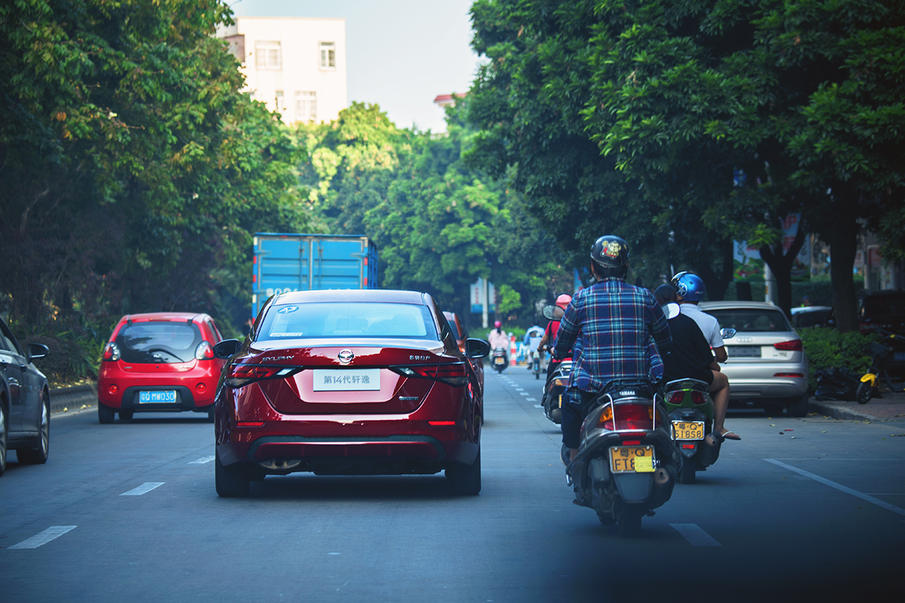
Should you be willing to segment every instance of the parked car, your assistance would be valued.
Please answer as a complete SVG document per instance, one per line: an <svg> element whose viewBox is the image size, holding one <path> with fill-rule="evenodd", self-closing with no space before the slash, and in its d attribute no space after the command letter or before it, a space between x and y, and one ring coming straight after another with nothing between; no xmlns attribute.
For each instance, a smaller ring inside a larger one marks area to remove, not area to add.
<svg viewBox="0 0 905 603"><path fill-rule="evenodd" d="M460 351L465 354L465 343L468 338L468 333L464 324L456 313L444 311L443 314L452 330ZM484 364L482 359L471 359L471 363L478 377L481 392L483 392L484 378Z"/></svg>
<svg viewBox="0 0 905 603"><path fill-rule="evenodd" d="M466 339L464 353L460 351L449 326L429 294L412 291L366 290L314 290L280 294L268 299L244 343L229 339L215 346L217 357L229 359L215 405L215 484L219 496L243 496L249 493L250 480L302 471L318 474L430 474L444 470L454 493L477 495L481 488L480 434L483 421L483 401L470 360L486 356L490 346L481 339Z"/></svg>
<svg viewBox="0 0 905 603"><path fill-rule="evenodd" d="M123 316L114 329L104 350L98 377L98 419L100 423L112 423L118 411L121 421L129 421L135 412L164 411L187 411L206 412L212 421L216 387L224 362L214 356L213 347L223 339L212 317L202 313L158 312Z"/></svg>
<svg viewBox="0 0 905 603"><path fill-rule="evenodd" d="M860 294L858 302L858 312L862 331L871 331L879 328L905 336L905 290L884 290L880 291L865 291Z"/></svg>
<svg viewBox="0 0 905 603"><path fill-rule="evenodd" d="M0 318L0 475L4 474L7 464L7 452L11 449L16 450L19 463L27 464L42 464L47 461L49 452L50 414L50 398L48 382L44 374L36 368L33 362L46 356L48 349L46 345L33 343L24 350L5 322Z"/></svg>
<svg viewBox="0 0 905 603"><path fill-rule="evenodd" d="M805 416L808 408L808 367L801 340L781 309L772 304L764 302L720 301L700 303L700 309L716 317L722 328L736 329L736 335L724 341L729 358L722 368L730 380L731 402L762 407L770 413L779 413L786 408L791 416Z"/></svg>
<svg viewBox="0 0 905 603"><path fill-rule="evenodd" d="M820 326L835 326L835 321L832 306L804 306L791 308L791 322L793 327L798 328L802 328Z"/></svg>

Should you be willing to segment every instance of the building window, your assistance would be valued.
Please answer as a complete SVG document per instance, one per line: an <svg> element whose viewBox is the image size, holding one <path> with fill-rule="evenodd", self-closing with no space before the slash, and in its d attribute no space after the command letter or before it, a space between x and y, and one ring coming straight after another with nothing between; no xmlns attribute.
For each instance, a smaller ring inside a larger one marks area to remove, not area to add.
<svg viewBox="0 0 905 603"><path fill-rule="evenodd" d="M274 100L275 107L275 111L280 112L284 112L286 109L286 104L284 92L281 90L276 90Z"/></svg>
<svg viewBox="0 0 905 603"><path fill-rule="evenodd" d="M336 69L336 57L335 42L320 42L320 69Z"/></svg>
<svg viewBox="0 0 905 603"><path fill-rule="evenodd" d="M295 115L296 121L303 121L305 122L316 121L317 117L317 98L316 91L295 91Z"/></svg>
<svg viewBox="0 0 905 603"><path fill-rule="evenodd" d="M282 70L281 43L278 41L255 41L256 68L260 70Z"/></svg>

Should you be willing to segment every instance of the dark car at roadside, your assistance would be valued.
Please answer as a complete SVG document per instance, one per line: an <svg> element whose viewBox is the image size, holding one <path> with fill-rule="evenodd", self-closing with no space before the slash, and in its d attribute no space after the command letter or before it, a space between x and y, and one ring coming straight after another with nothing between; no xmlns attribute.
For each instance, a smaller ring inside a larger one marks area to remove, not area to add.
<svg viewBox="0 0 905 603"><path fill-rule="evenodd" d="M244 342L225 340L214 349L218 357L229 358L215 405L215 484L219 496L247 496L251 481L294 472L312 472L318 475L433 474L444 470L453 493L475 495L481 490L481 430L483 422L483 400L470 359L484 357L490 349L485 340L466 339L464 353L460 350L449 325L429 294L413 291L375 290L317 290L278 294L268 300Z"/></svg>
<svg viewBox="0 0 905 603"><path fill-rule="evenodd" d="M47 461L49 452L50 417L50 396L47 378L32 362L46 356L48 349L45 345L32 343L26 349L22 347L4 320L0 319L0 476L5 471L7 464L7 454L9 450L16 450L18 461L23 464L42 464Z"/></svg>
<svg viewBox="0 0 905 603"><path fill-rule="evenodd" d="M444 311L443 314L447 321L453 333L454 337L461 352L465 354L466 341L469 337L467 329L458 314L448 311ZM482 392L483 392L484 376L484 365L482 359L472 359L471 363L477 375Z"/></svg>

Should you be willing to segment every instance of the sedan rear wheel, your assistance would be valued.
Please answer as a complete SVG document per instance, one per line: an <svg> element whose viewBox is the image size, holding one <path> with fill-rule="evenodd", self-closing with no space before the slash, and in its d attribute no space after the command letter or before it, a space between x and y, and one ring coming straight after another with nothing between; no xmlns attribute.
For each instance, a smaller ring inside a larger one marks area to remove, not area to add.
<svg viewBox="0 0 905 603"><path fill-rule="evenodd" d="M809 404L809 397L807 393L792 399L788 407L788 412L791 417L804 417L807 415Z"/></svg>
<svg viewBox="0 0 905 603"><path fill-rule="evenodd" d="M49 423L50 411L49 400L45 392L42 396L42 412L39 433L34 444L28 448L17 449L18 460L24 464L42 464L46 463L49 453Z"/></svg>
<svg viewBox="0 0 905 603"><path fill-rule="evenodd" d="M475 461L471 465L459 464L454 464L446 469L446 476L449 484L454 494L459 495L478 495L481 489L481 457L479 448Z"/></svg>
<svg viewBox="0 0 905 603"><path fill-rule="evenodd" d="M4 474L7 464L7 459L8 425L7 415L4 401L0 399L0 475Z"/></svg>
<svg viewBox="0 0 905 603"><path fill-rule="evenodd" d="M245 497L249 495L250 491L250 481L244 467L239 463L229 466L225 466L221 464L218 454L215 453L215 484L217 493L221 497Z"/></svg>

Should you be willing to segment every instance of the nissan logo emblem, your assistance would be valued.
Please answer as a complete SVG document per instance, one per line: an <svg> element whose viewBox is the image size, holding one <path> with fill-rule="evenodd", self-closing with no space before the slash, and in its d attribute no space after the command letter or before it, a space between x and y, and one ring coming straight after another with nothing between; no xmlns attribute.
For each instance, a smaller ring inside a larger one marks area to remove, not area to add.
<svg viewBox="0 0 905 603"><path fill-rule="evenodd" d="M348 349L341 350L338 355L338 358L341 364L347 364L351 362L354 357L354 355L352 351Z"/></svg>

